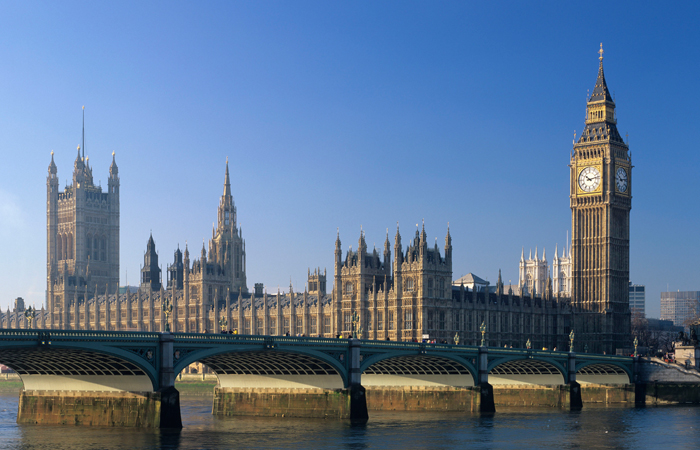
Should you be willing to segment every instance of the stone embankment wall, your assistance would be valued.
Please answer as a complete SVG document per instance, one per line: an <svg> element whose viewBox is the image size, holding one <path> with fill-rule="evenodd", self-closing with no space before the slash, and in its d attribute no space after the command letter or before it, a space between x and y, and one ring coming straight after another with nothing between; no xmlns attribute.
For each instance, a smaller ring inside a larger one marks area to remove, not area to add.
<svg viewBox="0 0 700 450"><path fill-rule="evenodd" d="M350 392L346 389L333 390L316 388L225 388L215 387L214 392L214 397L212 413L216 415L233 416L256 416L322 418L335 418L343 419L351 417Z"/></svg>
<svg viewBox="0 0 700 450"><path fill-rule="evenodd" d="M160 428L161 412L161 396L160 392L148 393L133 393L58 391L21 391L19 401L19 408L17 422L21 424L36 424L94 426L112 426L154 428Z"/></svg>
<svg viewBox="0 0 700 450"><path fill-rule="evenodd" d="M367 409L372 411L479 411L480 405L480 387L452 387L396 386L394 387L375 387L367 388Z"/></svg>

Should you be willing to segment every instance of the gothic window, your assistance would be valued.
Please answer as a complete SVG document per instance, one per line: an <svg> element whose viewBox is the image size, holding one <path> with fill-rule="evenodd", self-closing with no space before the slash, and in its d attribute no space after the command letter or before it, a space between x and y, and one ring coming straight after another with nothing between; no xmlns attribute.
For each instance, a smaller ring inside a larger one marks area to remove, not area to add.
<svg viewBox="0 0 700 450"><path fill-rule="evenodd" d="M296 320L296 334L298 335L303 334L303 318L301 317L297 317Z"/></svg>
<svg viewBox="0 0 700 450"><path fill-rule="evenodd" d="M389 330L393 330L395 329L394 314L393 312L389 312L388 315L388 324Z"/></svg>
<svg viewBox="0 0 700 450"><path fill-rule="evenodd" d="M432 297L433 295L433 280L434 279L430 278L428 280L428 294L427 292L428 297Z"/></svg>
<svg viewBox="0 0 700 450"><path fill-rule="evenodd" d="M283 333L285 334L290 333L290 319L289 317L285 317L284 320L284 328Z"/></svg>
<svg viewBox="0 0 700 450"><path fill-rule="evenodd" d="M86 259L90 259L91 255L92 240L91 235L88 235L86 241Z"/></svg>
<svg viewBox="0 0 700 450"><path fill-rule="evenodd" d="M349 295L351 295L353 292L353 285L351 282L347 282L345 285L345 293Z"/></svg>
<svg viewBox="0 0 700 450"><path fill-rule="evenodd" d="M330 334L331 332L331 326L330 317L325 316L324 319L324 333L326 334Z"/></svg>
<svg viewBox="0 0 700 450"><path fill-rule="evenodd" d="M249 335L251 334L251 319L249 318L245 318L244 321L244 334Z"/></svg>
<svg viewBox="0 0 700 450"><path fill-rule="evenodd" d="M68 233L67 244L67 248L64 247L64 250L67 254L67 259L72 259L74 258L73 253L73 237L72 233Z"/></svg>
<svg viewBox="0 0 700 450"><path fill-rule="evenodd" d="M103 236L100 241L101 259L102 261L106 261L106 240L104 236Z"/></svg>
<svg viewBox="0 0 700 450"><path fill-rule="evenodd" d="M404 322L403 329L413 329L413 312L409 310L410 311L404 311Z"/></svg>
<svg viewBox="0 0 700 450"><path fill-rule="evenodd" d="M373 326L373 322L371 314L368 318L367 330L370 331L374 330L373 329L372 324Z"/></svg>
<svg viewBox="0 0 700 450"><path fill-rule="evenodd" d="M439 291L440 289L439 296L442 298L446 297L445 296L445 281L442 277L439 281Z"/></svg>
<svg viewBox="0 0 700 450"><path fill-rule="evenodd" d="M428 314L428 328L429 330L433 330L435 328L434 325L434 313L433 311L429 311Z"/></svg>
<svg viewBox="0 0 700 450"><path fill-rule="evenodd" d="M229 211L225 211L224 216L224 223L227 227L229 224L230 217L230 213Z"/></svg>
<svg viewBox="0 0 700 450"><path fill-rule="evenodd" d="M94 262L99 260L99 248L98 250L99 243L99 239L96 235L92 240L93 242L93 254L92 258Z"/></svg>
<svg viewBox="0 0 700 450"><path fill-rule="evenodd" d="M444 330L446 329L445 312L443 311L439 311L439 320L438 327L440 330Z"/></svg>
<svg viewBox="0 0 700 450"><path fill-rule="evenodd" d="M258 318L257 320L256 318L256 334L261 335L265 334L264 329L264 323L262 318Z"/></svg>
<svg viewBox="0 0 700 450"><path fill-rule="evenodd" d="M377 330L381 331L382 329L383 331L383 314L382 312L378 312L377 315Z"/></svg>
<svg viewBox="0 0 700 450"><path fill-rule="evenodd" d="M412 278L408 278L406 281L405 286L406 291L411 292L415 291L414 290L414 281Z"/></svg>
<svg viewBox="0 0 700 450"><path fill-rule="evenodd" d="M352 329L352 317L351 313L346 312L345 314L344 312L344 331L351 331Z"/></svg>
<svg viewBox="0 0 700 450"><path fill-rule="evenodd" d="M317 318L315 317L311 317L310 320L310 333L313 334L317 334Z"/></svg>
<svg viewBox="0 0 700 450"><path fill-rule="evenodd" d="M279 333L277 329L277 318L272 318L272 316L269 320L269 324L270 330L269 328L269 333L275 335L279 334Z"/></svg>
<svg viewBox="0 0 700 450"><path fill-rule="evenodd" d="M214 287L210 286L208 288L208 298L209 302L212 302L213 300L213 288Z"/></svg>
<svg viewBox="0 0 700 450"><path fill-rule="evenodd" d="M63 241L63 237L59 235L57 238L57 246L56 244L57 250L57 256L58 260L62 260L64 259L63 254L64 250L63 249L64 246Z"/></svg>

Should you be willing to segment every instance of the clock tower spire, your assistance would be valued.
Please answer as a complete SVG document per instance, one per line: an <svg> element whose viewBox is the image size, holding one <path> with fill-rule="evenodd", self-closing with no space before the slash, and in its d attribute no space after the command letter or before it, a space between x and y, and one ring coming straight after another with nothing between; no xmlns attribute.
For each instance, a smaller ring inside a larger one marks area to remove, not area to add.
<svg viewBox="0 0 700 450"><path fill-rule="evenodd" d="M616 349L629 347L630 333L630 316L628 291L629 269L629 222L631 206L631 160L628 147L618 132L614 101L608 89L603 70L603 49L601 43L598 74L593 91L587 102L585 128L574 145L570 163L570 204L572 212L572 302L580 313L576 315L574 326L577 335L591 351L613 353Z"/></svg>

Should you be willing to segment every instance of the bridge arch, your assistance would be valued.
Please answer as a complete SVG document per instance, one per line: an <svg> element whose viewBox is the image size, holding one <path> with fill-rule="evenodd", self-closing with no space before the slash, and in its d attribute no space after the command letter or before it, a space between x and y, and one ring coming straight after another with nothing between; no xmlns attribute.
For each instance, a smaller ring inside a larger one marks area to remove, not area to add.
<svg viewBox="0 0 700 450"><path fill-rule="evenodd" d="M174 367L174 373L178 373L192 363L201 362L216 372L220 388L308 388L341 389L349 386L349 379L343 362L326 353L308 348L298 349L279 348L265 349L258 345L232 347L225 346L192 351L182 358L177 358ZM345 360L347 356L343 355L341 359Z"/></svg>
<svg viewBox="0 0 700 450"><path fill-rule="evenodd" d="M603 362L587 361L576 364L576 381L582 384L629 384L632 379L632 375L627 367L610 362Z"/></svg>
<svg viewBox="0 0 700 450"><path fill-rule="evenodd" d="M478 371L472 363L458 356L432 353L428 354L416 354L416 352L394 352L378 355L374 355L363 360L360 367L362 383L364 387L381 386L451 386L455 387L474 386L477 382Z"/></svg>
<svg viewBox="0 0 700 450"><path fill-rule="evenodd" d="M508 358L500 358L490 362L488 366L488 377L490 385L561 385L566 384L567 375L567 371L564 366L554 359L541 359L510 357Z"/></svg>
<svg viewBox="0 0 700 450"><path fill-rule="evenodd" d="M0 347L0 361L17 372L26 390L90 391L113 392L123 391L136 392L152 392L158 389L158 373L156 367L134 353L127 350L92 343L89 349L81 348L71 345L62 344L39 346L35 343L31 345L4 345ZM152 351L151 357L155 364L157 353Z"/></svg>

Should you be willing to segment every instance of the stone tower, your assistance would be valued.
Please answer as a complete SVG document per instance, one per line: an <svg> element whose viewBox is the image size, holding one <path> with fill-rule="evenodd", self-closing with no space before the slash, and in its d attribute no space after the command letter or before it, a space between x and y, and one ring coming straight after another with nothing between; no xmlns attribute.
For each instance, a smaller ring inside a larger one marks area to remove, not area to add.
<svg viewBox="0 0 700 450"><path fill-rule="evenodd" d="M631 160L628 147L619 134L616 126L615 103L607 87L603 69L603 52L601 43L599 71L593 92L587 103L585 127L578 140L574 142L570 165L570 204L572 212L572 303L581 314L577 314L575 329L581 349L587 344L590 351L614 353L617 348L628 348L630 339L630 317L628 291L629 269L629 221L631 206Z"/></svg>
<svg viewBox="0 0 700 450"><path fill-rule="evenodd" d="M52 292L52 286L60 282L72 286L86 288L88 292L92 292L97 288L101 292L107 291L111 292L118 288L119 280L119 229L120 223L118 170L113 152L109 172L107 192L103 192L102 187L94 184L92 171L88 158L84 156L84 126L83 128L83 147L78 146L71 183L64 191L60 191L56 165L52 154L48 169L47 186L47 294ZM53 299L49 294L48 309L54 311Z"/></svg>

